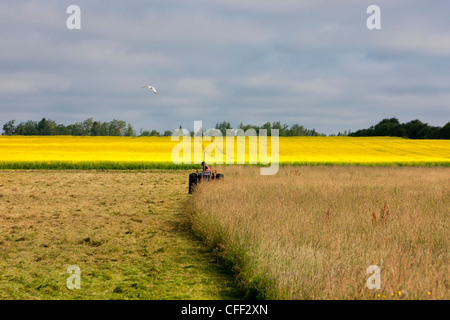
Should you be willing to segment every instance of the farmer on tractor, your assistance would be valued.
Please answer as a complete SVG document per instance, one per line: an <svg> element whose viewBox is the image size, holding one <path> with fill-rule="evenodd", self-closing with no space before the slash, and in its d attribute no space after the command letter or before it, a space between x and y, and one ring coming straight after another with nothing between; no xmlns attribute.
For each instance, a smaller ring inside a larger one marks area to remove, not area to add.
<svg viewBox="0 0 450 320"><path fill-rule="evenodd" d="M210 172L211 171L209 166L204 163L206 162L203 162L201 163L204 171Z"/></svg>
<svg viewBox="0 0 450 320"><path fill-rule="evenodd" d="M202 168L202 172L200 172L197 168L197 172L189 174L189 194L192 194L197 184L203 181L207 182L217 180L223 180L224 176L222 173L217 173L217 170L213 173L208 165L203 161L201 162ZM203 160L205 155L204 153L203 158Z"/></svg>

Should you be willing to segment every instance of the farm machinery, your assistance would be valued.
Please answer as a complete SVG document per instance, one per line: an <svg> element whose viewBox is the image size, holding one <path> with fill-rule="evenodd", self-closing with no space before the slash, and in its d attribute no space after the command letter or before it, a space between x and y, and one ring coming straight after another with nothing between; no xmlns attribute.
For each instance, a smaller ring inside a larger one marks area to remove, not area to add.
<svg viewBox="0 0 450 320"><path fill-rule="evenodd" d="M189 175L189 194L193 193L197 184L203 182L208 182L217 180L218 181L223 179L224 175L221 173L217 173L217 169L213 172L211 172L211 171L204 161L202 163L202 169L201 173L197 168L197 172L191 173Z"/></svg>

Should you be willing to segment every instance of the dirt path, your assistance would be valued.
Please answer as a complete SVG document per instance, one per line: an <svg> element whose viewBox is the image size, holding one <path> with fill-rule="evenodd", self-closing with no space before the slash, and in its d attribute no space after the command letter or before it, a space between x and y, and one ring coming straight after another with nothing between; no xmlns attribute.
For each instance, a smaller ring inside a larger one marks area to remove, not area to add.
<svg viewBox="0 0 450 320"><path fill-rule="evenodd" d="M75 171L0 171L0 299L212 299L238 299L237 290L230 275L225 272L200 242L190 233L183 213L182 204L187 196L187 171L117 172ZM67 289L67 268L72 265L79 266L81 274L80 289Z"/></svg>

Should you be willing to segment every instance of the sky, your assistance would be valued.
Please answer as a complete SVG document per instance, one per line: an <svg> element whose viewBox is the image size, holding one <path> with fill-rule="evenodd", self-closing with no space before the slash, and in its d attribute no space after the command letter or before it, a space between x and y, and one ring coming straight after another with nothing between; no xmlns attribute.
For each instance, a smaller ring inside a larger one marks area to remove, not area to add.
<svg viewBox="0 0 450 320"><path fill-rule="evenodd" d="M402 123L417 119L434 126L444 126L450 119L450 0L343 0L339 1L309 0L152 0L107 1L45 0L1 0L0 5L0 126L10 120L23 121L47 118L66 125L92 118L98 121L124 120L136 129L166 131L182 127L192 130L196 120L202 121L205 129L214 127L217 122L229 121L234 129L241 123L258 125L278 121L290 125L296 123L326 134L366 128L385 118L397 117ZM381 10L381 29L370 30L367 26L369 5L378 5ZM67 21L71 16L66 9L71 5L80 6L80 29L68 30ZM159 94L143 89L143 85L154 85Z"/></svg>

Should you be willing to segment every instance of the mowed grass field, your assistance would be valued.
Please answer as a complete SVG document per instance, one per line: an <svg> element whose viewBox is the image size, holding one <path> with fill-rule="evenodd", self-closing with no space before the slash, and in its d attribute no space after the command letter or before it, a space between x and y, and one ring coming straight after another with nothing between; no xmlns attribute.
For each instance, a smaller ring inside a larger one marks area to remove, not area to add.
<svg viewBox="0 0 450 320"><path fill-rule="evenodd" d="M231 276L218 263L213 255L191 233L182 207L187 195L187 172L179 170L149 171L142 172L134 171L16 171L0 171L0 299L159 299L236 299L238 293ZM67 268L71 265L79 266L81 273L81 289L67 289Z"/></svg>
<svg viewBox="0 0 450 320"><path fill-rule="evenodd" d="M260 176L258 168L224 167L225 178L224 182L199 185L191 200L190 211L194 230L202 235L205 242L217 250L236 273L238 283L246 289L247 296L271 299L449 299L450 289L449 257L450 223L450 168L440 167L433 168L403 167L304 166L300 167L283 167L275 176ZM367 281L372 274L367 272L367 268L373 265L380 267L380 290L367 288Z"/></svg>

